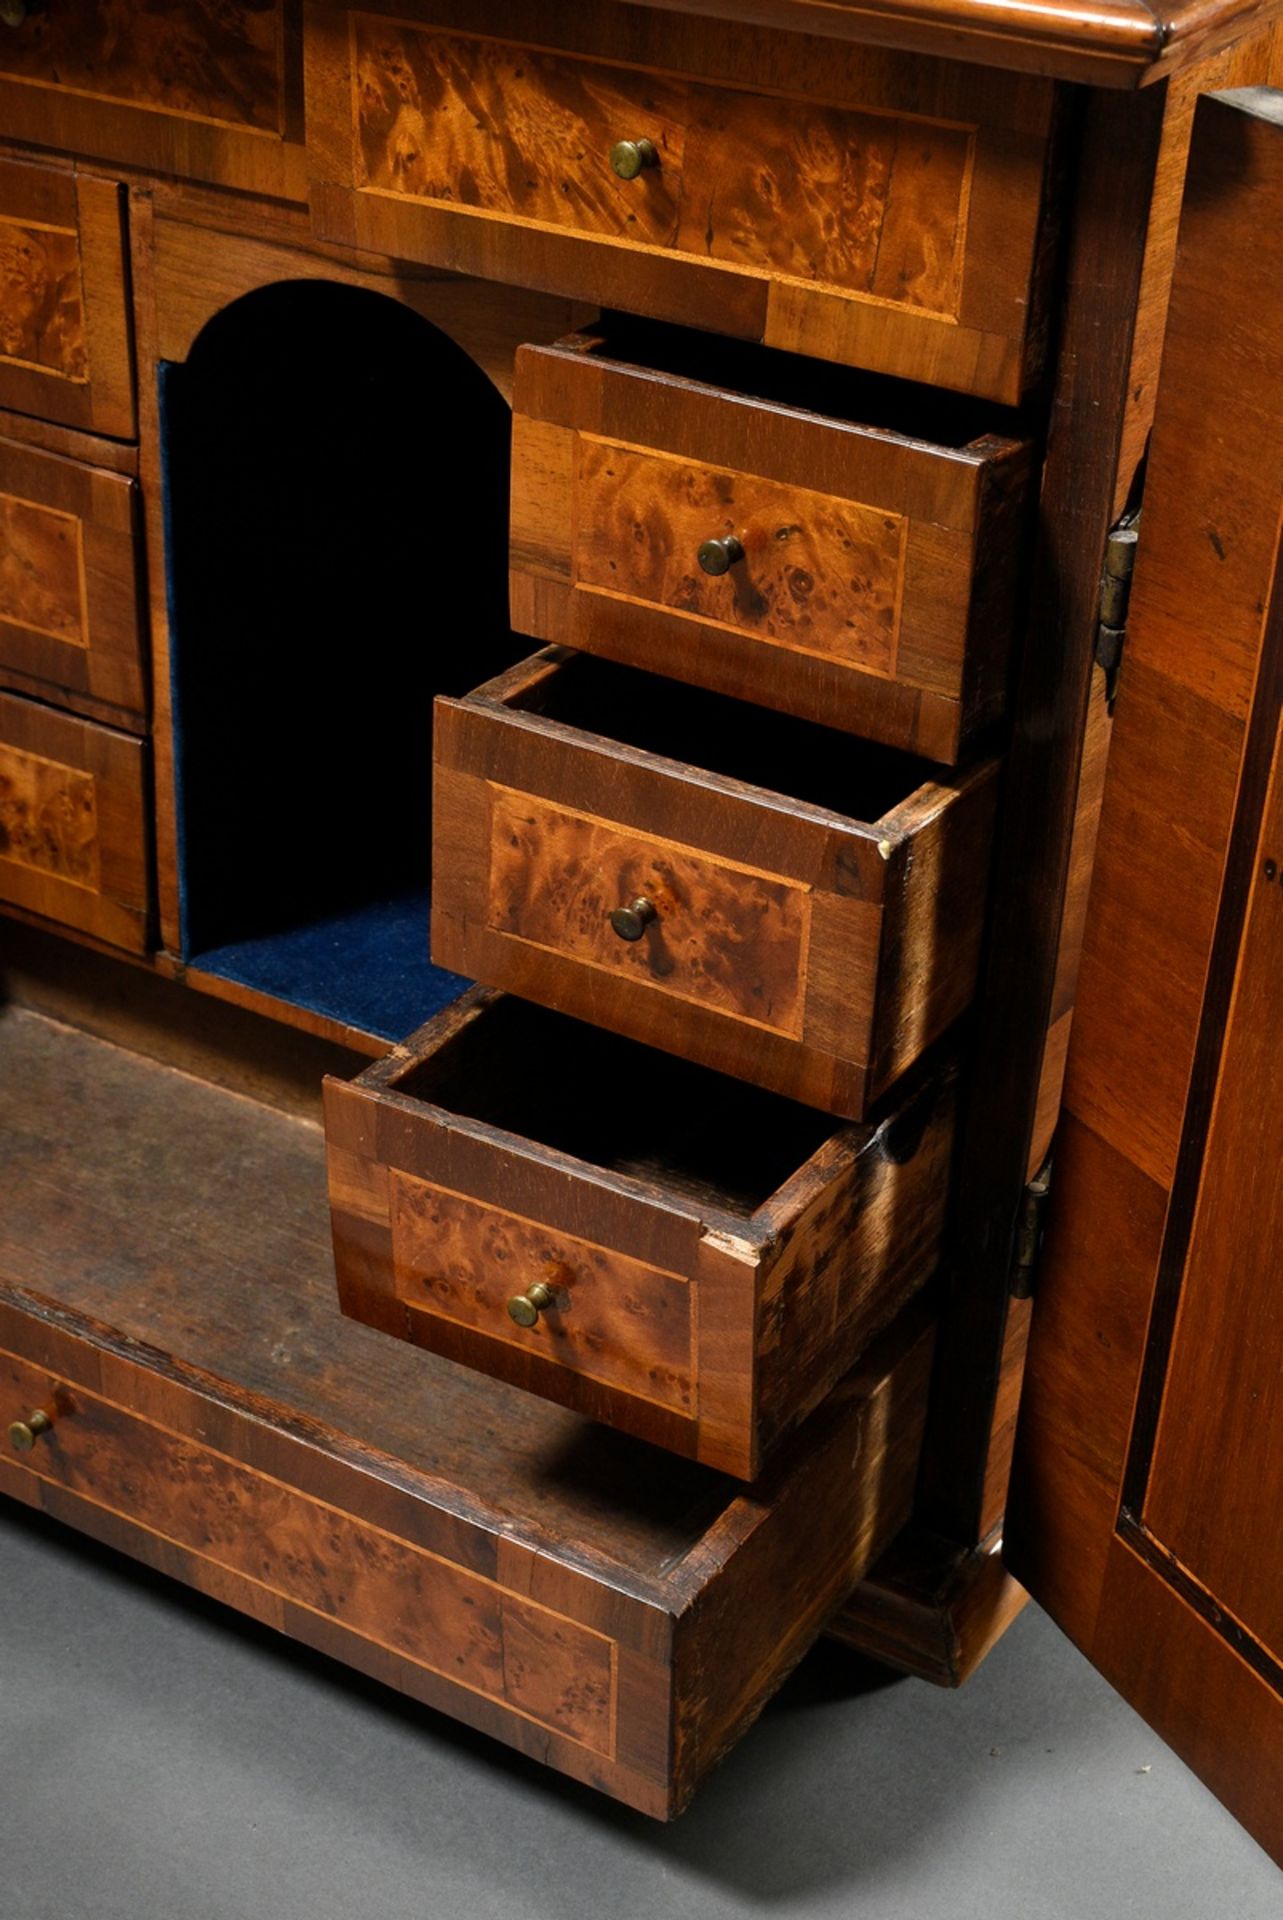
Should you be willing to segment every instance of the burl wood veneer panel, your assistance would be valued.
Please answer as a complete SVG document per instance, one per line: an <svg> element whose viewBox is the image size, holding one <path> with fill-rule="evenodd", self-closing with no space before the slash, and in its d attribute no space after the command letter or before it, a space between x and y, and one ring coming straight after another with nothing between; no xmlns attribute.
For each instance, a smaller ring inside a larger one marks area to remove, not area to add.
<svg viewBox="0 0 1283 1920"><path fill-rule="evenodd" d="M124 258L123 193L115 182L18 161L0 160L0 406L102 434L129 438L135 431L134 391ZM0 83L0 128L9 131Z"/></svg>
<svg viewBox="0 0 1283 1920"><path fill-rule="evenodd" d="M654 328L648 365L629 363L625 341L613 352L609 329L518 353L514 424L511 554L513 624L535 637L584 649L952 763L969 737L1001 712L1021 569L1022 506L1030 468L1030 445L970 420L953 443L931 444L920 397L897 389L903 429L894 429L897 402L887 384L834 373L828 406L848 405L850 416L825 418L810 410L814 374L805 362L785 362L805 399L781 405L790 382L770 357L726 350L726 387L717 382L715 349L693 346L710 378L689 376L690 337ZM718 576L699 564L704 541L737 540L741 556ZM773 389L767 400L729 385L755 373ZM958 410L943 403L933 431L944 434ZM874 423L861 424L861 401Z"/></svg>
<svg viewBox="0 0 1283 1920"><path fill-rule="evenodd" d="M255 192L298 198L302 177L301 140L301 62L298 0L150 0L146 6L121 5L115 0L78 0L74 6L54 3L29 9L27 18L0 37L0 124L8 137L162 174L173 174Z"/></svg>
<svg viewBox="0 0 1283 1920"><path fill-rule="evenodd" d="M737 26L733 31L624 5L586 5L548 25L546 10L515 0L487 10L483 28L462 0L439 0L429 10L397 0L370 12L321 0L307 8L308 138L314 221L321 236L511 281L1013 401L1041 363L1042 209L1052 121L1052 88L939 63ZM649 140L656 162L621 180L609 158L618 140Z"/></svg>
<svg viewBox="0 0 1283 1920"><path fill-rule="evenodd" d="M870 818L848 817L806 786L808 749L832 761L849 750L841 736L790 735L797 723L762 715L750 773L732 778L717 756L723 734L739 726L736 706L553 648L459 701L437 701L432 948L436 963L837 1114L857 1119L966 1006L975 982L997 776L991 761L946 782L912 762L898 763L874 795ZM655 910L639 939L619 938L610 915L639 896ZM680 756L665 722L708 701L704 724L681 727ZM852 742L851 778L836 783L854 807L861 749Z"/></svg>
<svg viewBox="0 0 1283 1920"><path fill-rule="evenodd" d="M123 948L140 951L146 948L150 897L145 779L146 747L141 740L26 699L0 693L0 899Z"/></svg>
<svg viewBox="0 0 1283 1920"><path fill-rule="evenodd" d="M326 1080L328 1173L340 1301L353 1317L745 1480L755 1477L769 1451L834 1385L873 1336L934 1273L941 1249L953 1124L953 1081L930 1087L880 1125L838 1128L768 1096L505 997L476 990L351 1083ZM539 1283L547 1290L533 1324L515 1324L507 1303ZM748 1173L762 1158L756 1135L769 1128L780 1143L769 1176ZM518 1060L529 1100L499 1084ZM751 1194L736 1189L719 1166L733 1164Z"/></svg>
<svg viewBox="0 0 1283 1920"><path fill-rule="evenodd" d="M332 1296L320 1129L12 1007L0 1016L0 1389L7 1422L47 1408L55 1425L30 1454L0 1453L0 1488L610 1795L660 1817L676 1813L823 1627L825 1618L904 1518L911 1496L930 1340L909 1326L893 1331L747 1498L733 1483L342 1319Z"/></svg>
<svg viewBox="0 0 1283 1920"><path fill-rule="evenodd" d="M139 611L136 484L132 479L0 438L0 682L127 726L140 726L146 703Z"/></svg>

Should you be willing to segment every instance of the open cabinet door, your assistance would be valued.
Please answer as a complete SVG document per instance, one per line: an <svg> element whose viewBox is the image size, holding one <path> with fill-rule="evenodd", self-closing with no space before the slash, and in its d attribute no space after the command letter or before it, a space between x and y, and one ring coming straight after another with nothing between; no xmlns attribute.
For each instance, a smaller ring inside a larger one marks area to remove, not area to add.
<svg viewBox="0 0 1283 1920"><path fill-rule="evenodd" d="M1279 726L1283 685L1283 92L1255 89L1205 97L1198 107L1111 754L1019 1434L1007 1536L1010 1567L1105 1674L1278 1860L1283 1861L1283 759Z"/></svg>

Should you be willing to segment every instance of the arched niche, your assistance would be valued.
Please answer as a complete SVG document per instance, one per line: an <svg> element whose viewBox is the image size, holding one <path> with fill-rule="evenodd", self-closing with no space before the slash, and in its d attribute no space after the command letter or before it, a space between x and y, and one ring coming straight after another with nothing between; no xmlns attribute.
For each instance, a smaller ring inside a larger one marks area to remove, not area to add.
<svg viewBox="0 0 1283 1920"><path fill-rule="evenodd" d="M467 691L530 649L509 633L506 580L510 408L487 374L438 327L388 295L329 281L275 283L240 297L204 325L183 363L161 363L160 382L177 855L184 959L204 971L389 1039L407 1031L458 993L461 983L428 964L432 698Z"/></svg>

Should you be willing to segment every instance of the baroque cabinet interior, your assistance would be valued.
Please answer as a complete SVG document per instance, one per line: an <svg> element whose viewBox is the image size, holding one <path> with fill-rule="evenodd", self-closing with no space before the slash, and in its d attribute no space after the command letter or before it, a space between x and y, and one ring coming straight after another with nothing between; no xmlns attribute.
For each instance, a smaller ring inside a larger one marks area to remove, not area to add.
<svg viewBox="0 0 1283 1920"><path fill-rule="evenodd" d="M673 1815L823 1631L946 1685L965 1678L1022 1603L998 1553L1029 1306L1009 1298L1018 1221L1054 1134L1111 717L1095 643L1106 531L1138 492L1175 245L1174 217L1197 93L1271 78L1273 26L1153 42L1129 12L1049 38L1032 10L991 43L980 1L947 37L924 8L863 24L783 1L762 9L391 0L376 13L334 3L67 9L52 0L0 31L0 879L7 999L0 1021L0 1381L13 1422L0 1487L651 1814Z"/></svg>

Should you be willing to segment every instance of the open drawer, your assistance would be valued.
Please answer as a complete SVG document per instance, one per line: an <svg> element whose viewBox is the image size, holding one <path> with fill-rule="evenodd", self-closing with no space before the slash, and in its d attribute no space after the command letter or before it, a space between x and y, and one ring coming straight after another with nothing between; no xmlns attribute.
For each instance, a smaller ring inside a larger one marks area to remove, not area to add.
<svg viewBox="0 0 1283 1920"><path fill-rule="evenodd" d="M465 697L436 703L432 950L435 963L848 1118L858 1118L959 1014L975 989L998 768L993 761L944 780L916 761L829 730L593 658L549 649Z"/></svg>
<svg viewBox="0 0 1283 1920"><path fill-rule="evenodd" d="M513 623L521 630L949 762L1002 711L1020 576L1031 446L996 408L677 329L615 319L596 332L518 351L514 407L511 543Z"/></svg>
<svg viewBox="0 0 1283 1920"><path fill-rule="evenodd" d="M870 1339L935 1271L945 1213L954 1101L949 1077L936 1077L878 1126L834 1126L826 1116L509 997L475 990L351 1083L326 1081L328 1174L340 1302L351 1316L741 1478L754 1478L771 1445L826 1395Z"/></svg>
<svg viewBox="0 0 1283 1920"><path fill-rule="evenodd" d="M913 1302L751 1489L441 1358L386 1339L336 1312L324 1209L321 1130L242 1096L167 1065L8 1006L0 1021L0 1489L576 1779L660 1818L680 1811L712 1765L735 1742L909 1516L932 1348L929 1323Z"/></svg>

